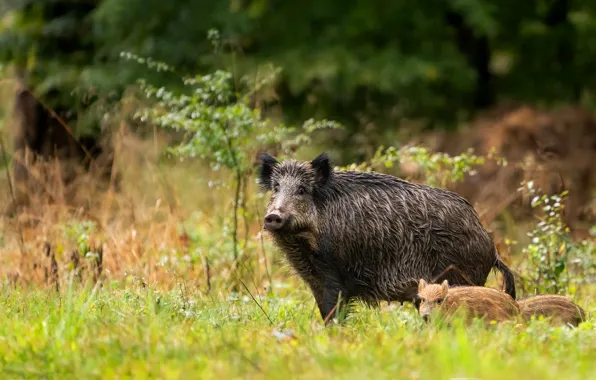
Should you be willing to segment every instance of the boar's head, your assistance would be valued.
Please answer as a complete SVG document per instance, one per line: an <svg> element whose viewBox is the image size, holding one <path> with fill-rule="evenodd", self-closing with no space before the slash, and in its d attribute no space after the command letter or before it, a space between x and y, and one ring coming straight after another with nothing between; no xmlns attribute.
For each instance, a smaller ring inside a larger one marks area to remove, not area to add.
<svg viewBox="0 0 596 380"><path fill-rule="evenodd" d="M305 233L317 233L317 203L321 202L323 188L328 184L333 174L329 158L324 152L310 162L306 161L286 160L281 163L267 153L260 153L258 159L260 168L259 177L259 182L263 190L272 192L264 219L264 229L278 236L289 235L295 235Z"/></svg>

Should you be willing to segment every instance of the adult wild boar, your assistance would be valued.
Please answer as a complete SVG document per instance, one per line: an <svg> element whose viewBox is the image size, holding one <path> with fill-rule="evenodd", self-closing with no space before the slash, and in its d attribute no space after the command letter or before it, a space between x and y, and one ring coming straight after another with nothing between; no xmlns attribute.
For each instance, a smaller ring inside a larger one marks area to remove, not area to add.
<svg viewBox="0 0 596 380"><path fill-rule="evenodd" d="M308 285L313 293L322 317L331 320L339 309L345 317L350 299L358 299L370 305L376 305L380 301L415 302L419 278L438 281L446 278L453 285L484 285L492 267L498 269L505 276L506 292L515 299L515 287L512 273L499 258L494 244L469 202L454 192L413 183L386 174L349 171L333 171L328 154L322 153L310 162L291 160L279 162L267 153L259 153L258 158L260 168L259 183L265 191L272 191L264 221L264 229L269 232L294 269ZM455 266L458 270L444 272L449 265Z"/></svg>

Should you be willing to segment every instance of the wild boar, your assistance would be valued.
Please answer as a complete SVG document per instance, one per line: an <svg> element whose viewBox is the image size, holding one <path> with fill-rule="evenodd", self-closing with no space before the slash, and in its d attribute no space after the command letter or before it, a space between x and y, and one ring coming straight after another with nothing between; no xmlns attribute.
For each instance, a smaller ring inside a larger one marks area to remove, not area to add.
<svg viewBox="0 0 596 380"><path fill-rule="evenodd" d="M498 269L504 276L507 293L516 298L513 274L499 258L494 243L482 225L477 214L468 201L454 192L413 183L387 174L352 171L335 171L327 154L323 153L311 161L288 160L280 162L265 152L258 155L259 167L259 182L263 190L272 192L264 219L264 229L268 231L293 268L311 289L323 319L333 318L337 309L346 312L350 300L359 299L372 307L382 301L412 302L416 300L418 278L432 279L451 264L459 269L441 276L452 284L471 285L483 285L492 268Z"/></svg>

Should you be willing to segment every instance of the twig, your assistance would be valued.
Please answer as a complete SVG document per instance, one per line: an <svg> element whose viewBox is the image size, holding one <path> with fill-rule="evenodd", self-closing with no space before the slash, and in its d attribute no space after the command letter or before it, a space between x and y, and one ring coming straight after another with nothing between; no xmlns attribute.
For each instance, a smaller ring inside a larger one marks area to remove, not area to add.
<svg viewBox="0 0 596 380"><path fill-rule="evenodd" d="M261 305L252 294L246 285L241 279L237 277L237 281L242 285L252 299L257 305L269 321L270 325L274 325L273 321L272 320L264 309Z"/></svg>
<svg viewBox="0 0 596 380"><path fill-rule="evenodd" d="M235 263L238 259L238 239L237 235L238 229L238 212L240 199L240 195L242 183L242 174L239 169L236 169L236 185L234 201L233 226L233 236L232 234L233 242L233 252Z"/></svg>
<svg viewBox="0 0 596 380"><path fill-rule="evenodd" d="M207 257L204 258L205 262L205 273L207 284L207 292L205 293L209 294L211 290L211 277L210 266L209 261Z"/></svg>
<svg viewBox="0 0 596 380"><path fill-rule="evenodd" d="M470 280L470 278L457 267L453 264L450 264L449 266L444 269L441 273L433 278L431 282L435 284L436 280L443 276L446 273L451 270L455 270L458 274L462 276L462 278L466 281L471 285L475 284L474 283L474 282Z"/></svg>
<svg viewBox="0 0 596 380"><path fill-rule="evenodd" d="M249 239L249 235L250 229L246 211L243 214L243 221L245 229L245 232L243 249L246 250L248 243ZM247 187L248 181L243 181L242 198L242 208L246 210L246 201Z"/></svg>
<svg viewBox="0 0 596 380"><path fill-rule="evenodd" d="M71 253L70 259L73 266L73 271L79 283L82 282L82 277L79 266L80 259L80 255L78 251L79 250L74 249Z"/></svg>
<svg viewBox="0 0 596 380"><path fill-rule="evenodd" d="M338 306L338 303L335 304L335 305L329 313L324 319L324 324L326 325L328 321L329 321L331 316L333 315L336 310Z"/></svg>
<svg viewBox="0 0 596 380"><path fill-rule="evenodd" d="M259 286L257 285L255 277L256 277L254 272L251 270L249 268L245 263L245 261L240 261L248 274L249 274L252 281L253 285L255 288L258 296L261 296L261 294L259 290ZM236 272L236 275L238 278L237 274ZM248 257L245 258L248 259Z"/></svg>
<svg viewBox="0 0 596 380"><path fill-rule="evenodd" d="M267 276L270 286L271 287L272 282L272 278L269 269L267 257L267 253L265 249L263 235L261 230L260 237L259 235L260 239L261 249L263 253L263 257L265 265L265 268ZM255 206L255 208L258 220L262 220L261 219L260 213L258 207Z"/></svg>
<svg viewBox="0 0 596 380"><path fill-rule="evenodd" d="M227 132L227 122L225 126L221 125L221 129L226 142L227 147L232 159L236 176L236 185L234 203L233 228L233 237L233 245L234 265L235 267L238 256L238 243L237 239L238 225L238 212L240 197L240 192L242 184L242 173L239 167L238 159L231 140Z"/></svg>
<svg viewBox="0 0 596 380"><path fill-rule="evenodd" d="M60 290L58 272L58 265L53 251L49 242L46 241L44 244L45 253L46 257L50 259L49 276L48 273L48 267L45 268L46 276L46 281L50 281L54 282L55 288L58 293Z"/></svg>
<svg viewBox="0 0 596 380"><path fill-rule="evenodd" d="M94 281L96 283L99 281L103 270L103 247L104 246L100 245L97 250L97 258L95 262Z"/></svg>

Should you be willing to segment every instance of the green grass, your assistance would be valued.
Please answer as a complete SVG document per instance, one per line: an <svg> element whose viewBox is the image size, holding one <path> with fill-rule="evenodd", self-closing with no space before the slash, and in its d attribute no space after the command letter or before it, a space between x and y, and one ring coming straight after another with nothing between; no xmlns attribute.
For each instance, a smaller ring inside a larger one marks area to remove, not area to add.
<svg viewBox="0 0 596 380"><path fill-rule="evenodd" d="M64 290L62 296L50 291L2 289L0 301L0 372L3 378L238 378L309 379L334 377L342 379L395 378L447 379L455 377L490 379L516 378L523 379L596 379L596 329L592 319L576 328L550 327L543 321L535 321L527 326L512 323L489 327L483 325L442 327L437 324L425 325L408 306L393 305L377 310L358 306L345 325L323 328L312 299L303 286L260 299L266 315L252 299L244 294L233 297L208 297L188 290L185 295L179 290L167 292L132 286L126 289L106 287L96 290L74 287Z"/></svg>

